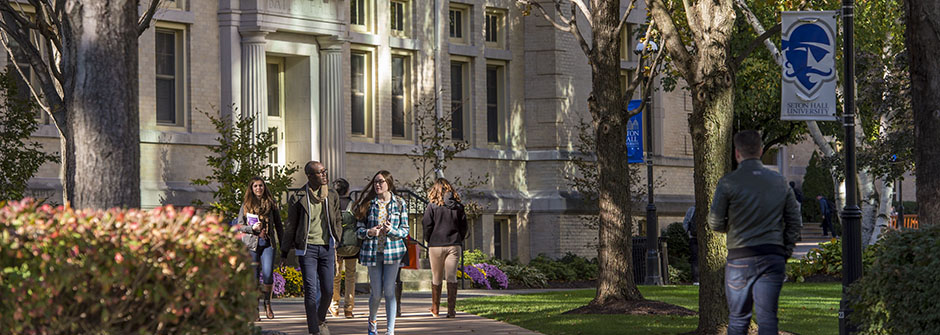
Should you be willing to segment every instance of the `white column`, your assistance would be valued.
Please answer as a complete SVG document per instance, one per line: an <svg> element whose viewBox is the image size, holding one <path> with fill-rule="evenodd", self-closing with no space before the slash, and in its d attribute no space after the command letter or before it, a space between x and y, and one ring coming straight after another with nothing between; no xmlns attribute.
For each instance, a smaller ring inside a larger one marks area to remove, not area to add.
<svg viewBox="0 0 940 335"><path fill-rule="evenodd" d="M259 31L241 32L241 59L242 63L241 72L242 83L241 88L242 93L241 102L241 116L255 116L253 131L256 134L267 130L266 120L267 114L266 58L265 53L266 38L267 32Z"/></svg>
<svg viewBox="0 0 940 335"><path fill-rule="evenodd" d="M320 118L322 122L319 126L320 132L320 160L327 169L331 179L346 178L345 167L345 144L346 136L344 99L343 92L343 80L344 76L343 65L343 41L334 39L319 39L320 51Z"/></svg>

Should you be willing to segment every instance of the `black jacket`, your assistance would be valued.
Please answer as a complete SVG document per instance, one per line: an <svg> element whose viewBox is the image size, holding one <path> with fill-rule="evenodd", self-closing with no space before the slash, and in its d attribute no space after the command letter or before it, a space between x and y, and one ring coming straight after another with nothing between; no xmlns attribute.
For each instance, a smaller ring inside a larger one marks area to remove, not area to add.
<svg viewBox="0 0 940 335"><path fill-rule="evenodd" d="M306 191L288 208L288 216L284 239L281 243L281 248L282 258L287 256L288 252L294 249L306 251L306 247L308 234L307 200L309 189L305 186ZM321 220L327 222L330 229L330 243L331 247L335 247L338 242L338 232L341 232L342 222L339 204L339 196L334 190L330 189L326 201L326 205L321 212L320 216Z"/></svg>
<svg viewBox="0 0 940 335"><path fill-rule="evenodd" d="M466 236L468 228L466 212L463 205L455 199L451 193L444 194L445 202L443 206L431 203L426 207L422 222L424 229L424 237L430 247L460 245Z"/></svg>

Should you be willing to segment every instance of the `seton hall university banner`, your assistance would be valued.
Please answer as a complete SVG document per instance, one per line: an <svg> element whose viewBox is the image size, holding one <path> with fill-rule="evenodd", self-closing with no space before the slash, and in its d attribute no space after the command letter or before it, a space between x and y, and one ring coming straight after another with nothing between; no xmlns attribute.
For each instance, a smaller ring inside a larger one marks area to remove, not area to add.
<svg viewBox="0 0 940 335"><path fill-rule="evenodd" d="M803 120L832 121L837 120L835 92L837 81L837 74L835 58L836 36L836 21L837 11L791 11L782 13L782 42L781 51L783 59L782 76L781 120Z"/></svg>

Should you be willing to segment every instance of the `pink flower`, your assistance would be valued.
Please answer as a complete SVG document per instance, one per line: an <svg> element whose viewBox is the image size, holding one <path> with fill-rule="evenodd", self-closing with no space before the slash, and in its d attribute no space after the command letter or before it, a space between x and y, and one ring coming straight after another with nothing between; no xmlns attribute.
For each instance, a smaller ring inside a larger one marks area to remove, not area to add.
<svg viewBox="0 0 940 335"><path fill-rule="evenodd" d="M123 262L124 258L121 253L116 253L114 257L115 262L119 264Z"/></svg>

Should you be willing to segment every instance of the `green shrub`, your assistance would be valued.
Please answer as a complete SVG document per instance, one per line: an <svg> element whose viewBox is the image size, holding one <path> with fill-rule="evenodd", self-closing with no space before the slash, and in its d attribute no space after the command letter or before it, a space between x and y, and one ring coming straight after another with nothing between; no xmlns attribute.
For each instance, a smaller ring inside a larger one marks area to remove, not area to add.
<svg viewBox="0 0 940 335"><path fill-rule="evenodd" d="M661 233L667 242L668 254L668 266L671 268L670 271L676 271L676 278L683 278L679 281L673 280L670 273L670 283L691 282L691 266L689 262L691 256L691 252L689 242L688 235L683 227L681 222L674 222L666 227Z"/></svg>
<svg viewBox="0 0 940 335"><path fill-rule="evenodd" d="M786 271L788 277L797 282L803 282L808 277L816 275L828 275L837 278L841 278L842 272L842 239L833 239L827 242L820 243L819 248L811 249L804 258L795 263L788 263ZM863 249L862 256L863 268L867 273L875 259L875 252L881 248L881 242Z"/></svg>
<svg viewBox="0 0 940 335"><path fill-rule="evenodd" d="M43 113L32 99L28 93L29 87L17 87L15 78L20 75L15 71L11 73L3 69L0 73L0 200L18 200L22 198L27 188L28 182L45 162L59 162L58 157L45 152L40 143L32 140L32 133L39 127L35 119L37 111Z"/></svg>
<svg viewBox="0 0 940 335"><path fill-rule="evenodd" d="M545 274L540 271L536 268L531 266L511 264L507 264L502 266L498 266L508 277L511 283L513 283L523 287L532 288L543 288L548 286L548 279Z"/></svg>
<svg viewBox="0 0 940 335"><path fill-rule="evenodd" d="M470 250L465 250L463 253L463 261L464 265L469 265L482 263L486 263L490 262L490 258L486 255L479 249L474 249Z"/></svg>
<svg viewBox="0 0 940 335"><path fill-rule="evenodd" d="M803 201L801 207L802 215L804 222L822 222L819 204L815 197L818 195L823 195L830 201L834 201L833 193L835 189L832 178L827 167L818 152L814 152L807 166L803 181L801 187L803 194ZM833 223L835 224L838 220L837 215L833 215Z"/></svg>
<svg viewBox="0 0 940 335"><path fill-rule="evenodd" d="M257 315L257 280L246 249L234 232L216 216L197 214L193 208L176 209L170 206L149 210L75 210L38 204L32 199L11 202L0 208L0 282L0 329L13 334L247 334L250 330L250 323Z"/></svg>
<svg viewBox="0 0 940 335"><path fill-rule="evenodd" d="M926 334L935 333L940 327L940 260L940 225L922 225L920 229L887 232L880 242L881 246L874 251L874 261L871 267L849 290L851 296L857 297L852 306L855 312L851 314L851 320L860 326L861 334Z"/></svg>
<svg viewBox="0 0 940 335"><path fill-rule="evenodd" d="M590 260L573 254L569 252L565 256L558 260L552 260L544 255L540 255L530 261L529 266L534 267L546 275L549 280L556 281L592 280L597 278L597 264L596 260Z"/></svg>

